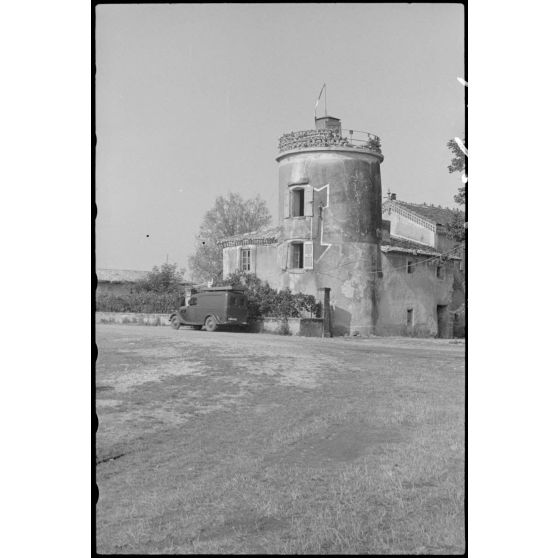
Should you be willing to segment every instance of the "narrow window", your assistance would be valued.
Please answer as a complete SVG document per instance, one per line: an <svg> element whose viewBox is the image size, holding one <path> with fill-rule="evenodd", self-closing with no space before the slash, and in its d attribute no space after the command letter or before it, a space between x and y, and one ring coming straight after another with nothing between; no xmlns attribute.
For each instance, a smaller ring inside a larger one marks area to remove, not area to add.
<svg viewBox="0 0 558 558"><path fill-rule="evenodd" d="M414 272L413 261L411 260L407 260L407 273L412 273Z"/></svg>
<svg viewBox="0 0 558 558"><path fill-rule="evenodd" d="M304 189L300 188L301 189L292 189L292 215L295 217L304 216Z"/></svg>
<svg viewBox="0 0 558 558"><path fill-rule="evenodd" d="M250 271L251 269L251 250L249 249L242 249L241 252L241 270L244 271Z"/></svg>
<svg viewBox="0 0 558 558"><path fill-rule="evenodd" d="M291 268L299 269L303 269L303 243L291 243Z"/></svg>
<svg viewBox="0 0 558 558"><path fill-rule="evenodd" d="M408 309L407 312L407 325L408 327L412 327L413 325L413 309Z"/></svg>
<svg viewBox="0 0 558 558"><path fill-rule="evenodd" d="M443 279L444 277L444 270L443 266L439 265L438 265L436 269L436 277L440 279Z"/></svg>

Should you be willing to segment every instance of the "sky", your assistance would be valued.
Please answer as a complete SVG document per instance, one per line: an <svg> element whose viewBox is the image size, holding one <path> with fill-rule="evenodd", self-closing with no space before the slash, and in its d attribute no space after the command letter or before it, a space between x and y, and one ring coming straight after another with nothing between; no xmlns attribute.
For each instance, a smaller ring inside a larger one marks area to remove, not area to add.
<svg viewBox="0 0 558 558"><path fill-rule="evenodd" d="M343 128L365 130L380 136L385 159L381 166L383 192L395 192L399 200L455 207L453 197L461 183L460 175L447 173L451 155L446 146L448 139L464 135L464 89L456 77L464 77L464 6L457 4L401 4L264 4L104 5L96 7L96 204L96 266L100 268L148 270L167 261L185 269L203 216L219 195L236 192L246 198L261 195L278 223L277 143L284 132L314 128L314 106L323 83L327 83L327 113L341 119ZM317 114L324 112L323 96Z"/></svg>

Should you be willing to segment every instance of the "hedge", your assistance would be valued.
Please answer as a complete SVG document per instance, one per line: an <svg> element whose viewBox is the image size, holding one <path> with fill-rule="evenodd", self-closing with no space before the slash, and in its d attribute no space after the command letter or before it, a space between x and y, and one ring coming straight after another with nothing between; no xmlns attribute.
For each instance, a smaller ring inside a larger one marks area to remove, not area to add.
<svg viewBox="0 0 558 558"><path fill-rule="evenodd" d="M96 311L113 312L161 313L169 313L177 309L184 301L184 296L176 293L161 293L146 291L120 295L106 293L97 293L96 298Z"/></svg>

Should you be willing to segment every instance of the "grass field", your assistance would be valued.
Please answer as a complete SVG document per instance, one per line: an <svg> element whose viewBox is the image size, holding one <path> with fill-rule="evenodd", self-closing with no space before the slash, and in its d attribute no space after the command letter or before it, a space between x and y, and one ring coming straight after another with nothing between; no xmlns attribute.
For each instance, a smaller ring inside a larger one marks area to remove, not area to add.
<svg viewBox="0 0 558 558"><path fill-rule="evenodd" d="M97 402L97 482L100 494L97 509L97 551L101 553L405 553L458 554L464 552L464 347L444 340L395 339L317 339L223 332L210 333L159 327L98 325Z"/></svg>

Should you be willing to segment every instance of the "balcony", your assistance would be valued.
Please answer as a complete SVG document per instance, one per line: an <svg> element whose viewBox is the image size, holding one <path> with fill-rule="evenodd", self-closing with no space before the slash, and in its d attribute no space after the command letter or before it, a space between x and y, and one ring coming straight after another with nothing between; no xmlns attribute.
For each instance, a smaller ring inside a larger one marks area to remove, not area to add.
<svg viewBox="0 0 558 558"><path fill-rule="evenodd" d="M335 131L327 129L313 129L286 133L281 136L279 140L279 152L282 153L290 151L305 150L315 148L323 148L359 150L368 153L372 153L382 155L381 148L380 138L377 136L368 132L356 130L348 130L342 129L341 134Z"/></svg>

